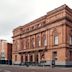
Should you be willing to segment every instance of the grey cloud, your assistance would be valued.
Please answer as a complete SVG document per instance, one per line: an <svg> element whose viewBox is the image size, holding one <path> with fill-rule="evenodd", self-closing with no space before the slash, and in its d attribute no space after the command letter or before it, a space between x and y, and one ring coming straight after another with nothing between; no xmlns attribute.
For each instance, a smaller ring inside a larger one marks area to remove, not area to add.
<svg viewBox="0 0 72 72"><path fill-rule="evenodd" d="M8 40L11 41L12 39L11 40L12 34L12 30L17 27L21 25L23 25L41 16L45 14L47 14L45 13L61 5L66 3L67 4L70 6L72 6L71 0L54 0L56 1L51 0L47 1L49 0L0 0L0 38L3 38Z"/></svg>

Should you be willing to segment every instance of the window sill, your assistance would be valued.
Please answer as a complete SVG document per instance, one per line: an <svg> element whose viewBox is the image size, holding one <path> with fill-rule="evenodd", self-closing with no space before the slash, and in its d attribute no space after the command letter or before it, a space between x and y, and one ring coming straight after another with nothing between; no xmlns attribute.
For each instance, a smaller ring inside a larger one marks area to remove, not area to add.
<svg viewBox="0 0 72 72"><path fill-rule="evenodd" d="M53 46L57 46L59 45L55 45Z"/></svg>

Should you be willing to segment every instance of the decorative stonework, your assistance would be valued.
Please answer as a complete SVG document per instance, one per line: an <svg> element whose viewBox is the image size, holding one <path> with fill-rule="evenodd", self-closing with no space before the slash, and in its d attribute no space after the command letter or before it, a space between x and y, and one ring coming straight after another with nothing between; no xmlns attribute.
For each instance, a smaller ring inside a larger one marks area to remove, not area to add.
<svg viewBox="0 0 72 72"><path fill-rule="evenodd" d="M58 61L62 61L60 62L64 61L65 63L66 59L66 51L68 50L69 53L69 48L71 48L71 46L69 44L69 35L72 34L71 32L72 28L72 11L68 6L64 5L60 7L55 9L55 10L49 12L44 16L37 19L23 26L21 26L13 30L13 53L14 57L13 57L15 60L15 54L18 54L19 56L18 62L20 60L22 62L24 61L25 63L27 59L28 63L30 61L36 62L40 62L40 61L44 60L45 62L49 60L50 62L53 59L57 62ZM54 56L53 52L57 53L56 54L56 57L58 58L53 58L53 56ZM58 45L55 45L55 41L56 43ZM72 56L67 57L69 58ZM20 42L17 42L18 41Z"/></svg>

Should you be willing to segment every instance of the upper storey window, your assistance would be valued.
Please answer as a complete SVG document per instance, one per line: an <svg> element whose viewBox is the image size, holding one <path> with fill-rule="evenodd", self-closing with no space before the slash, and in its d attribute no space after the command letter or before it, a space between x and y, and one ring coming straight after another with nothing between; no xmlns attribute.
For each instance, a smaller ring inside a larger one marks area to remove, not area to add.
<svg viewBox="0 0 72 72"><path fill-rule="evenodd" d="M27 28L26 31L27 33L29 30L29 28Z"/></svg>
<svg viewBox="0 0 72 72"><path fill-rule="evenodd" d="M18 48L17 47L17 41L16 39L13 43L13 51L16 52Z"/></svg>
<svg viewBox="0 0 72 72"><path fill-rule="evenodd" d="M32 26L32 29L34 29L34 26Z"/></svg>
<svg viewBox="0 0 72 72"><path fill-rule="evenodd" d="M46 46L47 44L46 36L46 32L42 34L42 46Z"/></svg>
<svg viewBox="0 0 72 72"><path fill-rule="evenodd" d="M37 28L41 27L41 24L37 24L36 27Z"/></svg>
<svg viewBox="0 0 72 72"><path fill-rule="evenodd" d="M72 36L70 36L69 44L72 45Z"/></svg>
<svg viewBox="0 0 72 72"><path fill-rule="evenodd" d="M30 30L34 30L35 28L36 27L32 26L31 25Z"/></svg>
<svg viewBox="0 0 72 72"><path fill-rule="evenodd" d="M27 48L25 46L25 38L21 40L23 41L21 42L22 44L22 49L23 49Z"/></svg>
<svg viewBox="0 0 72 72"><path fill-rule="evenodd" d="M42 22L42 26L45 26L45 22L46 21Z"/></svg>
<svg viewBox="0 0 72 72"><path fill-rule="evenodd" d="M54 45L58 45L58 35L56 33L54 36Z"/></svg>
<svg viewBox="0 0 72 72"><path fill-rule="evenodd" d="M39 33L36 37L36 46L39 47L41 46L40 35Z"/></svg>
<svg viewBox="0 0 72 72"><path fill-rule="evenodd" d="M35 43L34 38L31 38L31 48L34 48L35 47Z"/></svg>
<svg viewBox="0 0 72 72"><path fill-rule="evenodd" d="M20 48L20 40L17 40L17 50L21 49Z"/></svg>
<svg viewBox="0 0 72 72"><path fill-rule="evenodd" d="M26 47L28 50L29 46L29 40L30 39L26 38Z"/></svg>

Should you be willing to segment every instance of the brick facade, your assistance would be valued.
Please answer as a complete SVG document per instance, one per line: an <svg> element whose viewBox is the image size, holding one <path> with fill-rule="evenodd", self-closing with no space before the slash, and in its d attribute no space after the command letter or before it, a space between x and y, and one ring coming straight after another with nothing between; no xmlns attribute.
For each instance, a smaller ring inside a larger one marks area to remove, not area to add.
<svg viewBox="0 0 72 72"><path fill-rule="evenodd" d="M0 63L2 63L1 61L3 61L3 63L9 63L8 62L8 61L11 62L12 60L12 44L7 42L6 40L0 40L0 59Z"/></svg>
<svg viewBox="0 0 72 72"><path fill-rule="evenodd" d="M40 63L44 61L44 65L50 65L52 60L54 60L56 65L69 65L71 64L72 66L72 44L70 44L72 41L71 37L72 39L72 10L66 5L62 5L62 6L55 9L47 13L46 15L39 18L23 26L21 26L13 30L13 45L12 58L13 64L18 64L26 62L36 62Z"/></svg>

